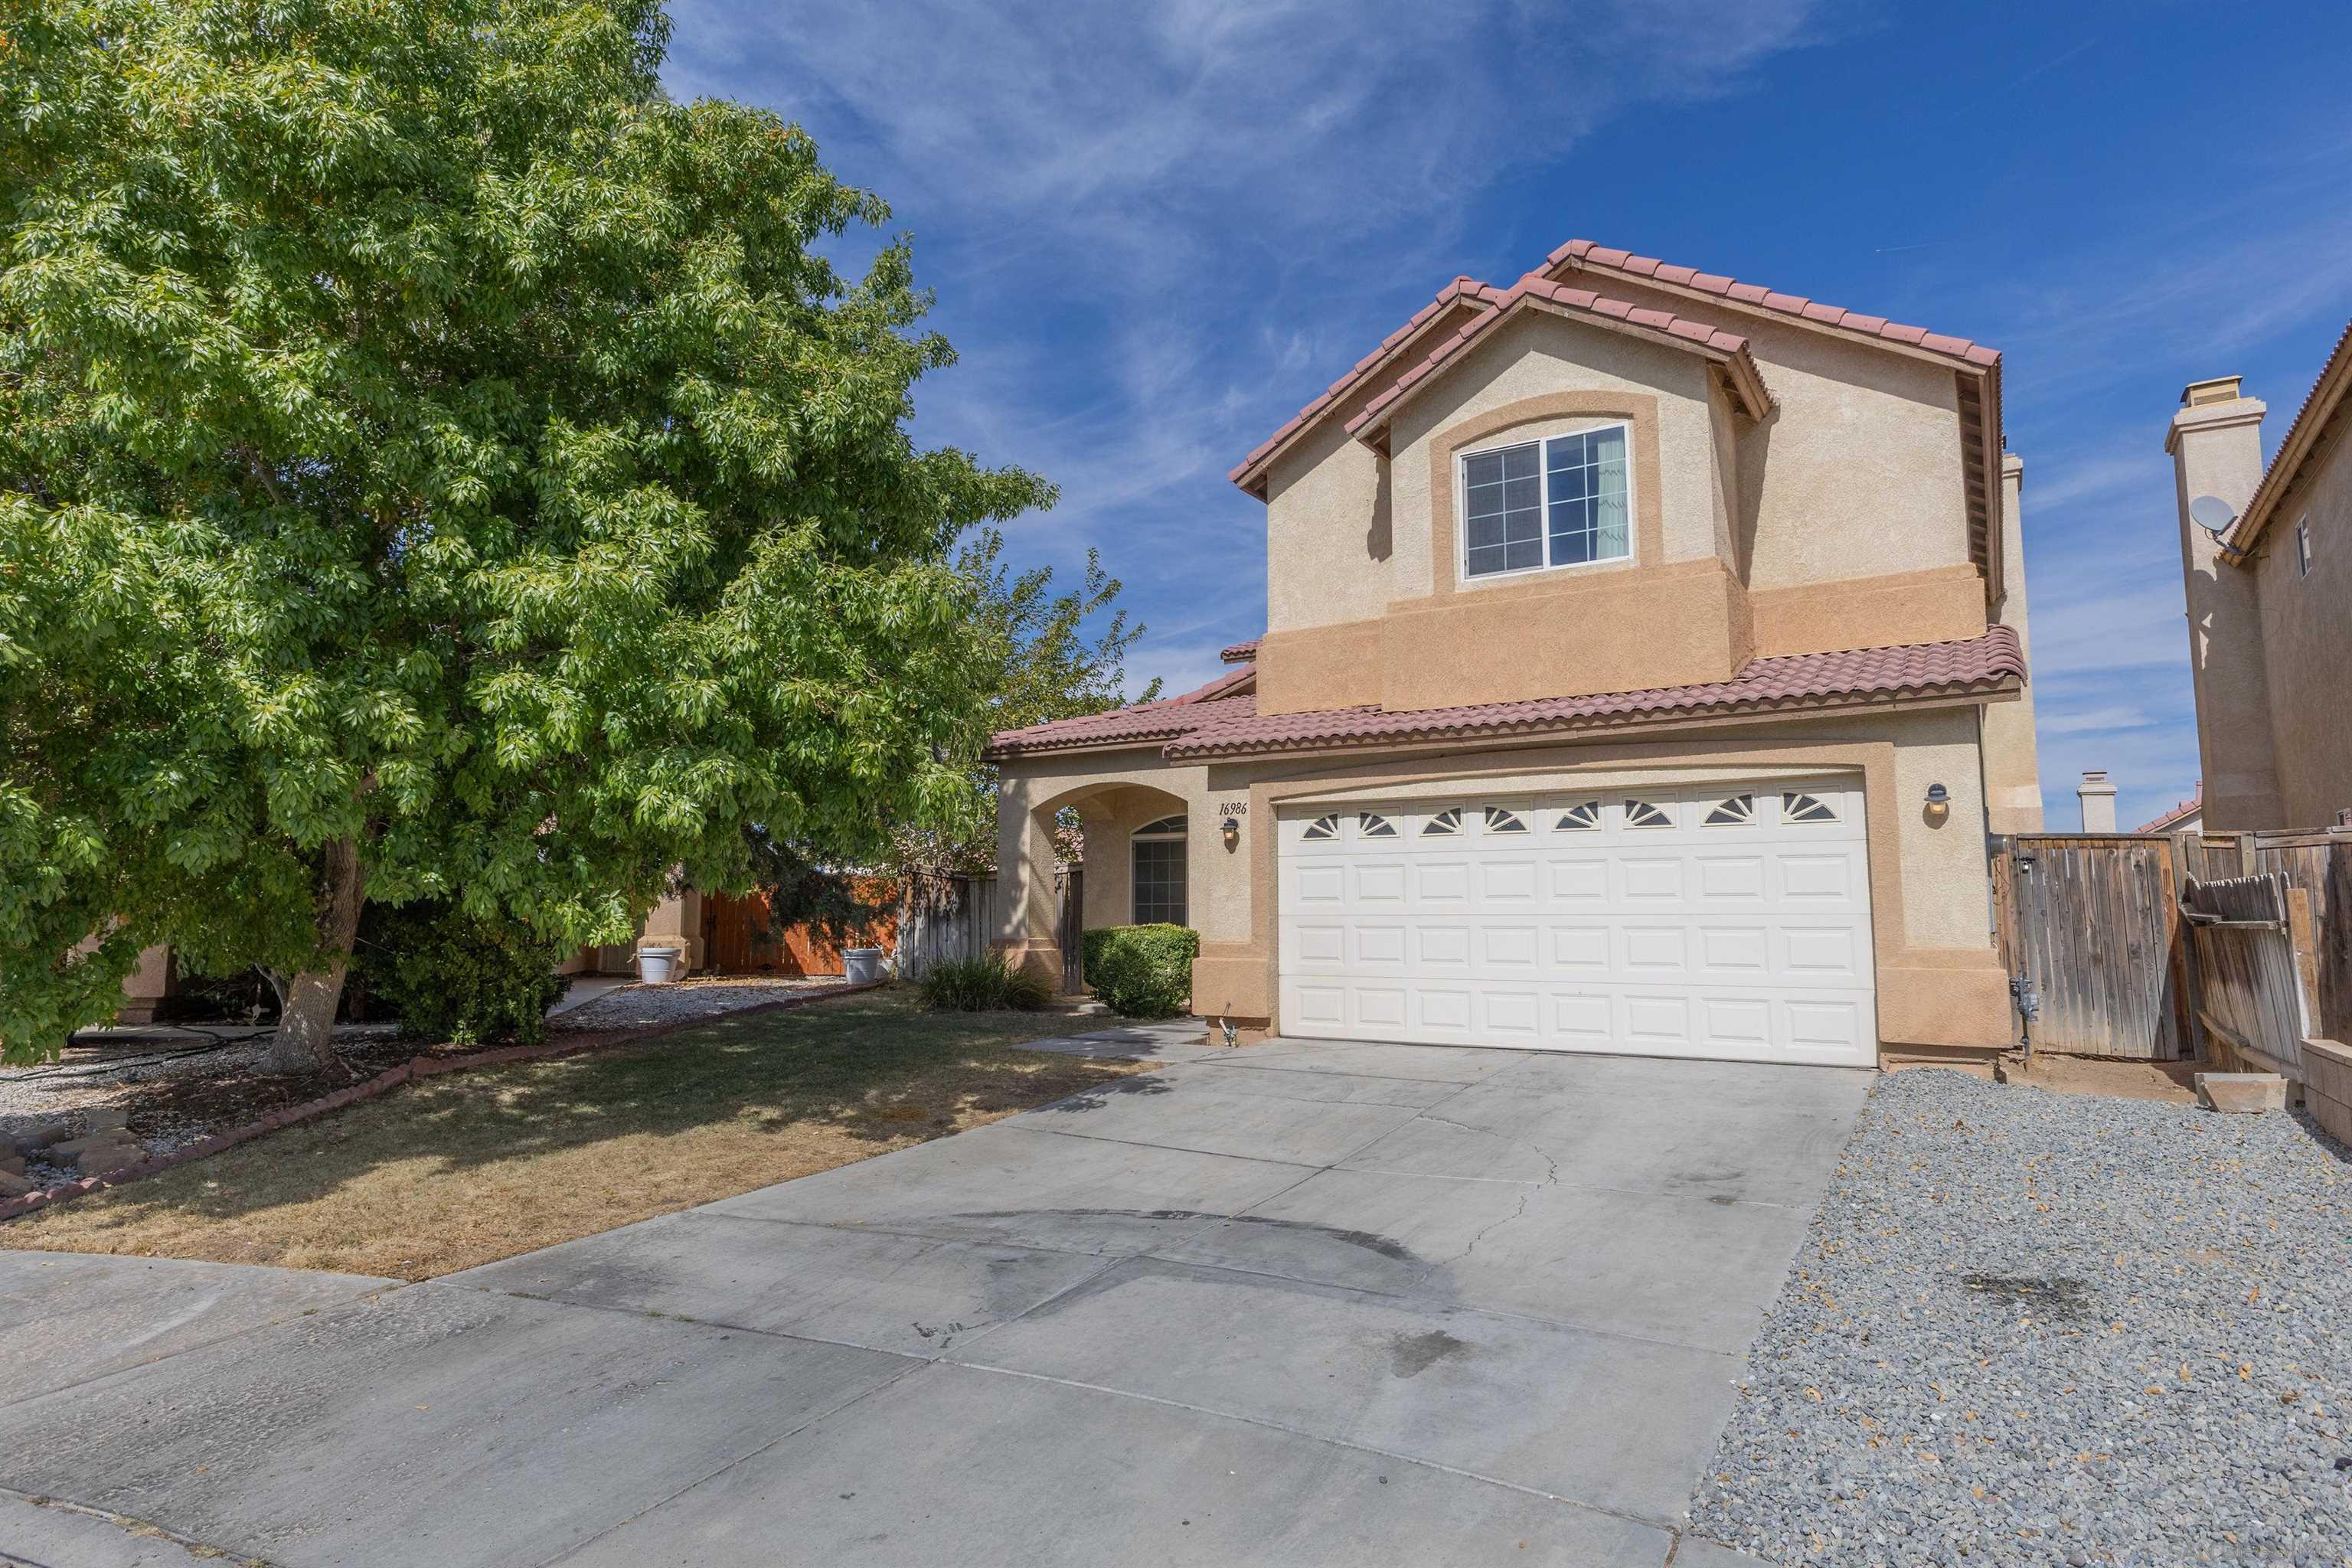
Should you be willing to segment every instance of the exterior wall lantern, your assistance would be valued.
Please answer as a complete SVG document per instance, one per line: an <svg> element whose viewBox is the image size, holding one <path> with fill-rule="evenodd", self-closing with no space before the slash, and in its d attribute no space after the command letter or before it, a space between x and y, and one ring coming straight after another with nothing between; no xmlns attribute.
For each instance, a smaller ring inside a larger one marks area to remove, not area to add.
<svg viewBox="0 0 2352 1568"><path fill-rule="evenodd" d="M1933 783L1927 788L1926 795L1926 816L1931 823L1940 823L1948 816L1949 810L1950 794L1942 783Z"/></svg>
<svg viewBox="0 0 2352 1568"><path fill-rule="evenodd" d="M1224 847L1229 852L1237 848L1240 834L1239 821L1236 817L1228 816L1223 819L1221 830Z"/></svg>

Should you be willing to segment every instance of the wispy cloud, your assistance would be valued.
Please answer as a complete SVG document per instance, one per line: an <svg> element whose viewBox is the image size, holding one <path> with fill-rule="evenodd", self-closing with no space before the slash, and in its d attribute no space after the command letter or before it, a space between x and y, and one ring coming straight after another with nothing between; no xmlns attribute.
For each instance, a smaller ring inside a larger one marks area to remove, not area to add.
<svg viewBox="0 0 2352 1568"><path fill-rule="evenodd" d="M1741 88L1759 63L1808 39L1820 0L1761 0L1730 8L1696 0L1610 0L1577 6L1573 23L1520 0L1372 0L1344 7L1304 0L1240 5L1190 0L1152 7L962 0L886 5L824 0L773 12L689 0L677 6L670 90L751 98L811 126L843 177L884 192L919 243L919 265L954 271L938 319L964 357L919 398L921 436L1033 468L1061 484L1061 506L1013 530L1016 548L1060 563L1100 544L1148 611L1138 673L1186 679L1214 673L1213 647L1259 631L1264 618L1262 510L1221 480L1240 455L1451 276L1486 258L1464 234L1464 212L1528 156L1558 159L1589 132L1636 106L1705 99ZM1195 637L1166 629L1205 610L1214 625ZM1187 583L1174 604L1153 589Z"/></svg>

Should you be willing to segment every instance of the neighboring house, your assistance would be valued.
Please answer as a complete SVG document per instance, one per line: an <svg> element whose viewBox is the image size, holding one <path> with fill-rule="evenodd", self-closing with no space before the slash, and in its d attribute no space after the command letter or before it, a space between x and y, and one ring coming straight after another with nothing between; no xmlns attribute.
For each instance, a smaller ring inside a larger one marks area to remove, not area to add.
<svg viewBox="0 0 2352 1568"><path fill-rule="evenodd" d="M1086 820L1085 924L1171 919L1199 930L1193 1011L1256 1032L1869 1065L1881 1051L1991 1050L2011 1036L2006 978L1990 932L1986 834L2040 828L2018 512L2022 464L2002 452L2000 355L1969 342L1577 241L1507 289L1458 279L1245 459L1231 478L1266 506L1267 631L1226 651L1232 672L1181 698L999 734L1003 946L1039 973L1058 974L1052 827L1065 806Z"/></svg>
<svg viewBox="0 0 2352 1568"><path fill-rule="evenodd" d="M2143 834L2169 834L2203 831L2203 792L2201 778L2195 791L2189 799L2179 803L2135 831Z"/></svg>
<svg viewBox="0 0 2352 1568"><path fill-rule="evenodd" d="M2166 449L2173 458L2207 825L2214 830L2327 827L2352 798L2352 444L2345 439L2347 392L2352 388L2352 329L2347 329L2265 470L2260 457L2264 403L2242 395L2239 376L2190 383L2168 429Z"/></svg>

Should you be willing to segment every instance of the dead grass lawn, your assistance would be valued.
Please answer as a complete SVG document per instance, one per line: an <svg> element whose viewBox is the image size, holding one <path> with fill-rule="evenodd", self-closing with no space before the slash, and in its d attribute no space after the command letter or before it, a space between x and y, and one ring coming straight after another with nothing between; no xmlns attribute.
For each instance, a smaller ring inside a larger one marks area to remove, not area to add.
<svg viewBox="0 0 2352 1568"><path fill-rule="evenodd" d="M1023 1041L1100 1028L1104 1020L1056 1015L926 1015L904 993L887 993L710 1024L632 1049L436 1079L158 1176L0 1225L0 1247L184 1258L425 1279L868 1157L995 1120L1139 1068L1017 1048Z"/></svg>

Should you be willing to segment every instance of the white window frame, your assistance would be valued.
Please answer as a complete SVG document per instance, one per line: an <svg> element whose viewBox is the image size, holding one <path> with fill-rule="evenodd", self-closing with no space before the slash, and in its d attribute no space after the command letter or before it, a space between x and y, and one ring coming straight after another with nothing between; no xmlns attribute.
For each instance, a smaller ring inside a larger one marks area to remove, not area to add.
<svg viewBox="0 0 2352 1568"><path fill-rule="evenodd" d="M1638 500L1636 492L1633 423L1630 420L1605 420L1598 424L1532 437L1514 437L1456 451L1454 476L1455 511L1455 582L1463 587L1518 579L1542 574L1620 566L1634 562L1638 554ZM1559 563L1549 563L1551 498L1548 444L1554 440L1591 435L1614 428L1624 432L1626 482L1627 549L1622 556ZM1537 447L1538 455L1540 537L1547 560L1542 565L1472 575L1467 562L1468 499L1467 465L1471 459L1528 446Z"/></svg>
<svg viewBox="0 0 2352 1568"><path fill-rule="evenodd" d="M2297 521L2294 536L2296 544L2299 576L2309 576L2314 559L2309 519L2306 515Z"/></svg>

